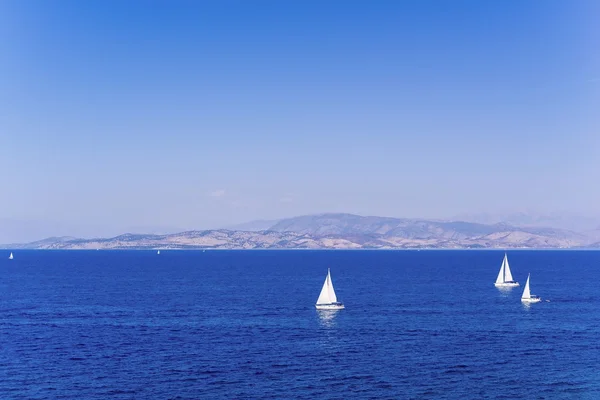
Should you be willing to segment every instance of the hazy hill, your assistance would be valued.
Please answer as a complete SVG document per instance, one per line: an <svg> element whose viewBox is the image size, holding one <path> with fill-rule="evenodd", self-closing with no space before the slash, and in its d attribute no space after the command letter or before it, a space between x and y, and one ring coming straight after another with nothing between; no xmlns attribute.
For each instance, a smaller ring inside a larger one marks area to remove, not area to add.
<svg viewBox="0 0 600 400"><path fill-rule="evenodd" d="M237 231L248 231L252 232L268 230L278 222L278 220L255 220L257 221L252 221L245 223L229 226L224 229L230 230Z"/></svg>
<svg viewBox="0 0 600 400"><path fill-rule="evenodd" d="M557 212L545 214L541 214L533 212L515 212L511 213L491 213L461 214L453 218L457 220L487 224L505 223L513 226L524 227L538 227L543 226L569 230L579 232L587 232L600 228L600 218L589 217L565 212Z"/></svg>
<svg viewBox="0 0 600 400"><path fill-rule="evenodd" d="M361 216L350 214L319 214L321 215L303 216L281 220L269 229L281 232L287 231L320 236L327 235L350 235L354 234L379 235L386 237L393 237L397 236L405 238L422 239L440 238L453 239L461 239L479 237L500 232L512 232L517 231L531 234L564 238L580 237L577 233L559 229L538 227L516 227L505 224L496 224L490 225L460 221L442 221L418 219L406 219L385 217Z"/></svg>
<svg viewBox="0 0 600 400"><path fill-rule="evenodd" d="M240 230L212 230L183 232L163 235L141 234L125 234L110 238L91 239L51 238L27 244L3 246L7 248L58 249L125 249L176 248L264 249L323 248L327 249L392 248L569 248L593 245L598 240L579 233L561 229L537 227L517 227L506 224L484 224L460 221L442 221L366 216L347 214L322 214L290 218L275 222L272 226L260 231Z"/></svg>

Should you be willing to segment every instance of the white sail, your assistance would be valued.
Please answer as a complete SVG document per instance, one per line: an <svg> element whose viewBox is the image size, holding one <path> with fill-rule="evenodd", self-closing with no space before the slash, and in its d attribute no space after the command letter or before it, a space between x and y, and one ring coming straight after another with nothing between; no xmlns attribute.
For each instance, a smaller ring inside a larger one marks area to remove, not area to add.
<svg viewBox="0 0 600 400"><path fill-rule="evenodd" d="M504 262L504 282L512 282L513 280L513 278L510 269L509 264L506 253L505 255Z"/></svg>
<svg viewBox="0 0 600 400"><path fill-rule="evenodd" d="M11 260L15 257L13 257L13 253L11 252L9 256L9 260Z"/></svg>
<svg viewBox="0 0 600 400"><path fill-rule="evenodd" d="M501 267L495 282L495 286L501 288L507 288L519 286L519 283L513 280L513 279L509 264L506 252L501 265Z"/></svg>
<svg viewBox="0 0 600 400"><path fill-rule="evenodd" d="M160 255L160 250L158 250L157 253L157 255Z"/></svg>
<svg viewBox="0 0 600 400"><path fill-rule="evenodd" d="M328 304L332 303L337 302L337 298L332 283L329 268L328 273L316 304Z"/></svg>
<svg viewBox="0 0 600 400"><path fill-rule="evenodd" d="M529 281L530 279L530 274L528 274L528 276L524 290L522 295L522 299L529 299L531 298L530 291Z"/></svg>
<svg viewBox="0 0 600 400"><path fill-rule="evenodd" d="M328 286L329 292L329 297L331 302L333 303L337 302L337 297L335 293L331 277L329 269L328 268L329 288Z"/></svg>
<svg viewBox="0 0 600 400"><path fill-rule="evenodd" d="M506 253L500 269L500 270L495 283L499 284L504 283L505 267L505 266L507 263L507 258Z"/></svg>

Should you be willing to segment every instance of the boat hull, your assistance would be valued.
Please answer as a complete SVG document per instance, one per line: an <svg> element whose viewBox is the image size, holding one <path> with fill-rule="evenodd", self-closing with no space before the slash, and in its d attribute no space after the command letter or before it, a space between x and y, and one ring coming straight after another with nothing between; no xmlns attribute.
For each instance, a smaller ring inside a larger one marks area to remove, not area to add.
<svg viewBox="0 0 600 400"><path fill-rule="evenodd" d="M521 302L524 303L528 303L526 304L541 302L541 298L535 298L523 299L522 297Z"/></svg>
<svg viewBox="0 0 600 400"><path fill-rule="evenodd" d="M321 310L338 310L343 309L346 307L341 303L331 303L329 304L317 304L315 305L316 309Z"/></svg>
<svg viewBox="0 0 600 400"><path fill-rule="evenodd" d="M504 283L495 283L494 285L497 287L516 287L520 286L518 282L506 282Z"/></svg>

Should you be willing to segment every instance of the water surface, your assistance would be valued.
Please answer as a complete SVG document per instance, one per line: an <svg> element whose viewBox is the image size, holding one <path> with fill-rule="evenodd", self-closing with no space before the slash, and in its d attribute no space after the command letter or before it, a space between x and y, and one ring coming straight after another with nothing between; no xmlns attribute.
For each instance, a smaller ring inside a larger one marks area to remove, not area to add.
<svg viewBox="0 0 600 400"><path fill-rule="evenodd" d="M600 251L509 251L512 272L522 287L502 292L493 286L504 253L495 251L162 251L160 256L151 251L17 251L11 262L0 253L0 398L56 399L279 398L322 399L412 398L513 399L600 399L600 268ZM329 266L338 297L347 307L339 312L319 312L313 308ZM528 273L531 272L531 292L551 301L526 307L519 300Z"/></svg>

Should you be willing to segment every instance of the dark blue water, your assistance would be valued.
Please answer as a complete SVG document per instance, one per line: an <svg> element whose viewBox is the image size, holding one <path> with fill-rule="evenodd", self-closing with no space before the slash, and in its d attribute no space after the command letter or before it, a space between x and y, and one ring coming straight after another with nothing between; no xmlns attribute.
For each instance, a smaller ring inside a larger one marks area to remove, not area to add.
<svg viewBox="0 0 600 400"><path fill-rule="evenodd" d="M600 399L600 252L550 251L516 251L508 254L514 276L523 286L504 294L493 286L504 253L488 251L328 252L290 251L208 252L164 251L159 257L153 252L82 252L20 251L12 262L2 253L0 263L0 399L211 399L273 398L338 399L386 398L393 399L461 398L466 399ZM348 307L336 313L321 313L313 308L329 266L338 296ZM551 301L524 307L520 296L527 273L532 273L531 292Z"/></svg>

